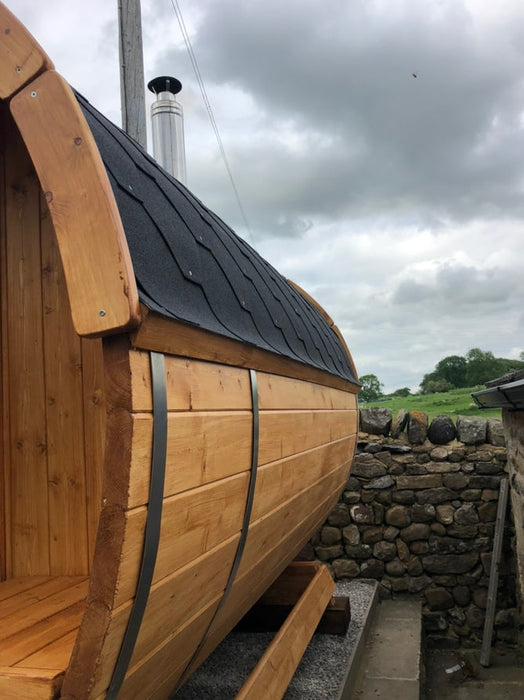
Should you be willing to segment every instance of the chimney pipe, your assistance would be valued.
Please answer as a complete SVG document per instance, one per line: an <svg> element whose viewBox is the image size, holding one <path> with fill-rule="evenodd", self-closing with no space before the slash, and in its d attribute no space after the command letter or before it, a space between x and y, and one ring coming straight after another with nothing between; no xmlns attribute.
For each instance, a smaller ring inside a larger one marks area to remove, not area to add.
<svg viewBox="0 0 524 700"><path fill-rule="evenodd" d="M184 137L183 114L182 106L176 101L175 96L182 88L181 82L175 78L168 76L161 76L149 81L148 86L149 90L155 94L157 98L151 107L152 130L153 140L153 154L158 163L167 171L184 184L186 183L186 170Z"/></svg>

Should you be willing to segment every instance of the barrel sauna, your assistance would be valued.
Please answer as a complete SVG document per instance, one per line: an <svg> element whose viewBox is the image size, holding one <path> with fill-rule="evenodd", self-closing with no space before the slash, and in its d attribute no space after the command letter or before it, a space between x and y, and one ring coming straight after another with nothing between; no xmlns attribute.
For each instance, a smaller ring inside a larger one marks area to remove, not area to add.
<svg viewBox="0 0 524 700"><path fill-rule="evenodd" d="M307 294L285 279L137 145L66 84L37 43L5 7L0 5L0 84L1 155L0 198L1 402L0 499L0 698L166 698L188 677L276 578L325 519L347 479L356 439L358 378L348 350L333 321Z"/></svg>

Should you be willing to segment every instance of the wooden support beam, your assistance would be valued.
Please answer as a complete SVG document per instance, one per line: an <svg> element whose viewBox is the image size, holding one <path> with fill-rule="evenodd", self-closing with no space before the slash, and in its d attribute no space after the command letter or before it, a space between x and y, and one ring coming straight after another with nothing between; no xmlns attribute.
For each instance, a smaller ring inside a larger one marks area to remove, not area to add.
<svg viewBox="0 0 524 700"><path fill-rule="evenodd" d="M303 566L291 565L292 572L287 571L289 576L284 575L288 580L283 589L283 596L290 595L293 590L299 590L303 583L306 570L311 572L318 566L312 579L283 625L236 697L236 700L263 700L269 697L276 700L283 696L322 615L331 598L335 585L325 565L319 566L305 561Z"/></svg>
<svg viewBox="0 0 524 700"><path fill-rule="evenodd" d="M282 625L294 607L290 605L283 605L256 603L236 626L235 631L240 632L270 632L277 631ZM351 618L349 596L333 596L324 612L314 633L346 635Z"/></svg>

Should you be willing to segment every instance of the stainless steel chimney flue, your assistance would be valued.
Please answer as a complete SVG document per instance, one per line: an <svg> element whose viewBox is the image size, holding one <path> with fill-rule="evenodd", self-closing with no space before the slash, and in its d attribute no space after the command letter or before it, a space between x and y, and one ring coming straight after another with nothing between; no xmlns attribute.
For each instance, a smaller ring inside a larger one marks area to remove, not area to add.
<svg viewBox="0 0 524 700"><path fill-rule="evenodd" d="M180 92L182 85L178 79L168 76L159 76L148 83L148 89L158 97L151 107L151 113L154 157L161 166L181 182L186 184L186 167L184 137L183 114L182 106L176 100L175 95Z"/></svg>

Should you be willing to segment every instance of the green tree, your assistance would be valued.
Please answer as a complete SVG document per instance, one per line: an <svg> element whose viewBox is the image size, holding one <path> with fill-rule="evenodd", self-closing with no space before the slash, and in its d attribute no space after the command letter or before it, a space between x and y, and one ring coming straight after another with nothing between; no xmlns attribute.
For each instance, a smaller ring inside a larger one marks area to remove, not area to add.
<svg viewBox="0 0 524 700"><path fill-rule="evenodd" d="M410 395L411 391L409 387L403 387L394 391L390 396L393 397L405 397Z"/></svg>
<svg viewBox="0 0 524 700"><path fill-rule="evenodd" d="M492 352L488 351L483 351L478 348L472 348L466 354L466 362L467 360L466 374L467 386L473 386L484 383L498 376L500 369L500 364L494 356Z"/></svg>
<svg viewBox="0 0 524 700"><path fill-rule="evenodd" d="M432 393L441 393L449 391L455 387L445 379L433 379L426 382L424 389L421 393L429 394Z"/></svg>
<svg viewBox="0 0 524 700"><path fill-rule="evenodd" d="M455 387L460 388L468 386L466 377L467 363L466 358L456 355L452 355L444 358L438 362L433 373L437 379L443 379L445 380Z"/></svg>
<svg viewBox="0 0 524 700"><path fill-rule="evenodd" d="M360 377L360 382L362 386L359 395L359 402L367 402L374 401L381 397L382 393L381 389L383 385L374 374L368 374Z"/></svg>

